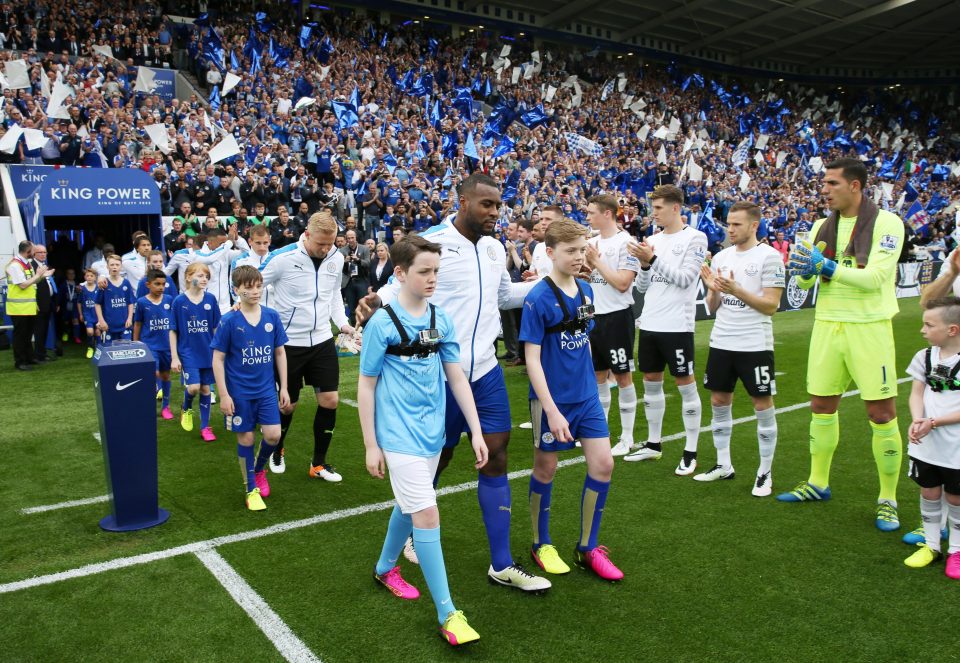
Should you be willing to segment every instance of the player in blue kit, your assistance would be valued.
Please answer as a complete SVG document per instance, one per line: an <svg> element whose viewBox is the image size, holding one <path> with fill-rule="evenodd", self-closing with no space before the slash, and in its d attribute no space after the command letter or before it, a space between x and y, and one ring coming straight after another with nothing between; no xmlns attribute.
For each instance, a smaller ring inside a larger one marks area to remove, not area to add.
<svg viewBox="0 0 960 663"><path fill-rule="evenodd" d="M120 276L122 262L120 256L113 254L107 257L108 275L105 286L98 294L96 302L96 312L98 320L98 330L106 335L105 340L109 342L131 338L135 298L133 288L127 280Z"/></svg>
<svg viewBox="0 0 960 663"><path fill-rule="evenodd" d="M435 292L440 262L441 246L416 235L397 242L390 251L400 289L395 301L372 315L364 330L358 387L358 404L366 454L366 468L373 477L383 479L386 464L396 502L373 577L401 599L417 599L420 592L401 577L397 561L408 537L412 535L419 562L436 608L441 636L454 646L480 639L460 610L456 610L450 595L440 539L440 524L434 481L445 439L445 414L446 394L443 379L463 413L470 430L477 470L487 463L488 453L470 386L460 366L460 351L452 321L443 311L427 301Z"/></svg>
<svg viewBox="0 0 960 663"><path fill-rule="evenodd" d="M607 548L596 544L614 465L606 417L600 402L592 361L589 332L593 329L593 292L590 284L574 279L584 265L588 246L583 227L568 218L552 222L545 236L546 250L553 263L551 274L536 285L526 297L519 338L524 342L528 376L530 380L530 406L534 437L535 455L529 490L529 499L533 529L532 558L547 573L564 574L570 571L552 544L549 529L552 483L557 467L557 452L573 449L579 438L586 461L587 471L581 499L581 535L574 552L576 562L605 580L618 581L625 575L609 560Z"/></svg>
<svg viewBox="0 0 960 663"><path fill-rule="evenodd" d="M262 498L269 496L270 490L265 467L280 438L280 407L288 407L290 400L287 385L286 355L284 345L288 340L278 313L273 309L260 305L263 288L262 274L254 267L245 265L236 268L232 275L232 284L239 301L240 310L230 310L222 319L216 329L211 346L213 353L213 371L220 396L220 408L224 415L226 429L237 433L237 451L244 480L247 508L255 512L266 508ZM263 437L256 460L254 456L254 430L259 423ZM280 387L278 396L275 375L279 376Z"/></svg>
<svg viewBox="0 0 960 663"><path fill-rule="evenodd" d="M150 268L144 278L148 284L149 292L146 296L139 298L135 304L133 339L145 343L154 355L156 367L156 378L160 381L161 400L161 415L163 419L171 421L174 417L169 407L170 397L170 372L171 364L170 333L173 299L169 294L165 294L165 283L167 278L162 271Z"/></svg>
<svg viewBox="0 0 960 663"><path fill-rule="evenodd" d="M187 267L185 278L188 285L186 291L174 298L170 329L171 369L175 372L182 372L183 382L185 386L180 423L184 431L192 431L194 427L192 405L194 397L199 393L200 409L201 438L208 443L217 439L209 425L211 400L209 387L213 383L211 339L221 317L219 305L214 297L205 291L210 275L209 267L196 261Z"/></svg>
<svg viewBox="0 0 960 663"><path fill-rule="evenodd" d="M88 347L85 355L89 359L93 357L98 337L96 330L98 323L98 317L96 309L97 300L100 292L97 283L97 272L92 268L86 268L84 272L84 282L78 288L80 300L78 304L78 309L80 320L86 331Z"/></svg>

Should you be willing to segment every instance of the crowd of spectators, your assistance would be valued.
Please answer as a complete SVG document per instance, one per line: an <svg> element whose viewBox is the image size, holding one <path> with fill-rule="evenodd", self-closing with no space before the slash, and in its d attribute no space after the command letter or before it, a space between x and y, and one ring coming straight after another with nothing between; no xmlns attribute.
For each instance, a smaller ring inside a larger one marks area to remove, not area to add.
<svg viewBox="0 0 960 663"><path fill-rule="evenodd" d="M557 204L567 216L584 222L587 197L606 190L620 195L623 225L637 236L651 231L645 196L657 184L674 183L685 189L687 221L707 228L715 248L722 242L725 213L735 201L751 197L765 209L765 241L786 243L824 212L816 171L832 158L852 154L865 159L873 179L869 193L920 231L913 241L951 249L960 187L960 125L953 90L931 88L839 88L771 80L741 80L673 65L546 46L476 30L456 40L423 21L381 25L375 19L329 12L319 23L292 22L288 13L202 15L193 25L173 25L154 4L144 3L129 9L97 1L78 5L61 0L41 0L0 5L0 58L27 60L31 89L4 90L3 127L40 128L50 139L41 149L29 150L22 137L7 162L143 168L160 188L165 215L177 215L182 228L198 227L210 215L214 224L280 219L273 243L283 246L312 212L329 207L343 229L355 228L360 237L393 240L395 232L420 231L437 223L457 207L453 187L470 172L481 169L504 182L504 222L537 221L542 208ZM176 49L184 49L205 94L180 101L134 91L138 66L169 67ZM45 92L59 84L70 86L66 119L47 118ZM228 134L237 141L240 153L212 164L208 152ZM154 144L146 128L162 124L170 147ZM234 90L221 95L228 73L241 77Z"/></svg>

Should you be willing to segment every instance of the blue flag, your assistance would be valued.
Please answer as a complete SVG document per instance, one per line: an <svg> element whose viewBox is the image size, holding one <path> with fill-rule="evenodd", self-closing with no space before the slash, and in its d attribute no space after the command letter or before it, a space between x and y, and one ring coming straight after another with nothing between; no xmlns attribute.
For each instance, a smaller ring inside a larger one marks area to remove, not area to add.
<svg viewBox="0 0 960 663"><path fill-rule="evenodd" d="M252 76L257 74L261 69L261 57L259 51L253 50L251 57L251 63L250 67L249 72Z"/></svg>
<svg viewBox="0 0 960 663"><path fill-rule="evenodd" d="M472 159L479 161L480 157L475 143L474 132L470 130L464 148L464 155Z"/></svg>
<svg viewBox="0 0 960 663"><path fill-rule="evenodd" d="M209 101L211 109L215 111L219 110L221 103L220 94L220 90L219 86L213 86L209 97Z"/></svg>
<svg viewBox="0 0 960 663"><path fill-rule="evenodd" d="M435 130L440 130L442 122L442 117L440 105L440 101L438 98L434 103L430 116L430 121Z"/></svg>
<svg viewBox="0 0 960 663"><path fill-rule="evenodd" d="M382 36L381 38L380 45L381 49L385 49L387 48L388 38L388 32L385 31Z"/></svg>
<svg viewBox="0 0 960 663"><path fill-rule="evenodd" d="M361 106L361 98L359 88L355 86L351 95L350 99L350 103L353 104L354 108L358 110Z"/></svg>
<svg viewBox="0 0 960 663"><path fill-rule="evenodd" d="M302 49L308 49L312 32L312 27L306 25L301 27L299 39L299 44Z"/></svg>
<svg viewBox="0 0 960 663"><path fill-rule="evenodd" d="M933 169L931 176L931 181L936 182L942 182L946 181L950 173L950 170L946 165L936 164Z"/></svg>
<svg viewBox="0 0 960 663"><path fill-rule="evenodd" d="M398 166L398 163L396 159L390 152L386 153L381 160L386 167L390 174L392 175Z"/></svg>
<svg viewBox="0 0 960 663"><path fill-rule="evenodd" d="M469 121L473 121L473 97L469 88L464 87L455 89L456 95L452 103L453 107L460 111L461 114Z"/></svg>
<svg viewBox="0 0 960 663"><path fill-rule="evenodd" d="M352 104L344 102L334 101L332 104L332 108L340 129L349 128L359 123L359 119L356 107Z"/></svg>
<svg viewBox="0 0 960 663"><path fill-rule="evenodd" d="M912 181L908 181L904 188L904 192L905 196L904 201L907 203L911 203L919 197L919 192Z"/></svg>
<svg viewBox="0 0 960 663"><path fill-rule="evenodd" d="M538 126L545 125L549 122L549 118L543 108L542 103L520 115L520 122L530 129L534 129Z"/></svg>
<svg viewBox="0 0 960 663"><path fill-rule="evenodd" d="M296 79L294 90L294 105L301 98L310 96L313 92L313 87L302 75Z"/></svg>
<svg viewBox="0 0 960 663"><path fill-rule="evenodd" d="M317 55L317 60L322 64L327 64L331 55L335 50L329 37L325 36L320 45Z"/></svg>
<svg viewBox="0 0 960 663"><path fill-rule="evenodd" d="M230 63L231 69L235 72L239 72L240 68L240 63L234 50L230 50Z"/></svg>
<svg viewBox="0 0 960 663"><path fill-rule="evenodd" d="M444 134L442 138L442 143L441 150L444 158L451 159L456 158L456 150L458 143L457 137L455 133L451 134Z"/></svg>
<svg viewBox="0 0 960 663"><path fill-rule="evenodd" d="M919 200L915 200L907 212L905 219L915 232L920 233L924 231L929 222L928 214Z"/></svg>
<svg viewBox="0 0 960 663"><path fill-rule="evenodd" d="M515 143L509 136L502 136L493 153L493 158L498 158L506 155L513 151L514 151Z"/></svg>

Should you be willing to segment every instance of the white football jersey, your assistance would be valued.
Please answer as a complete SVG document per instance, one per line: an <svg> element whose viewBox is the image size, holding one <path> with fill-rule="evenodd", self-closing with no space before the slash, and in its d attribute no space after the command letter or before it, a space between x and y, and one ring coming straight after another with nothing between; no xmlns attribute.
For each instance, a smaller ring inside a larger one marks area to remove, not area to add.
<svg viewBox="0 0 960 663"><path fill-rule="evenodd" d="M939 425L917 444L909 444L908 452L910 457L944 468L960 469L960 424ZM960 390L935 392L928 386L923 393L924 417L942 418L960 412ZM908 367L907 372L913 379L926 382L926 348L916 354ZM941 365L948 373L960 360L960 354L956 354L951 357L941 358L939 347L933 345L931 355L931 366L934 371Z"/></svg>
<svg viewBox="0 0 960 663"><path fill-rule="evenodd" d="M773 351L772 317L764 314L749 306L731 294L721 293L719 308L716 312L716 321L711 334L710 347L737 352ZM770 246L761 243L746 251L739 251L736 246L728 247L717 254L712 260L711 269L722 276L733 279L748 293L762 296L764 288L785 288L785 268L780 254Z"/></svg>
<svg viewBox="0 0 960 663"><path fill-rule="evenodd" d="M680 231L669 234L662 231L646 239L654 248L656 258L649 269L639 271L635 286L645 295L642 312L637 321L637 327L645 331L660 332L693 332L695 328L695 311L700 269L705 259L707 251L707 239L705 234L689 226L684 226Z"/></svg>
<svg viewBox="0 0 960 663"><path fill-rule="evenodd" d="M626 269L635 273L640 270L640 264L638 259L629 254L627 248L632 238L626 231L619 231L614 235L605 239L599 236L590 239L588 243L597 248L600 254L600 259L611 269L615 271ZM613 286L607 283L598 270L593 270L590 280L594 293L595 314L604 314L629 308L633 303L632 288L628 288L625 292L621 292Z"/></svg>

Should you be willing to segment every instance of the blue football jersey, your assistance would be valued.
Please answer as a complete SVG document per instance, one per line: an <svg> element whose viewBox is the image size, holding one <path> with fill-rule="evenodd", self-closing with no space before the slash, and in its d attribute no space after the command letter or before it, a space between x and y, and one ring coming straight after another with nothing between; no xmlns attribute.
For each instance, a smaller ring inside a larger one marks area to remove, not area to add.
<svg viewBox="0 0 960 663"><path fill-rule="evenodd" d="M584 332L570 332L564 331L547 333L546 329L563 322L564 315L556 296L545 280L541 280L525 297L519 340L541 346L541 363L551 395L556 403L578 403L598 395L589 342L589 334L595 323L591 320ZM580 293L572 298L560 291L570 317L575 317L578 307L593 301L593 293L590 284L578 280L586 301L581 300ZM534 399L536 395L531 384L529 398Z"/></svg>
<svg viewBox="0 0 960 663"><path fill-rule="evenodd" d="M164 288L164 295L168 295L172 298L177 296L177 289L173 279L169 276L167 276ZM145 296L150 292L147 284L146 277L139 280L136 290L136 298L138 299Z"/></svg>
<svg viewBox="0 0 960 663"><path fill-rule="evenodd" d="M171 318L171 330L178 334L177 351L182 364L196 368L210 368L212 364L212 352L210 345L214 331L219 323L221 315L218 303L211 293L204 292L203 297L199 303L194 304L185 293L178 295L173 301L173 314Z"/></svg>
<svg viewBox="0 0 960 663"><path fill-rule="evenodd" d="M214 335L211 348L224 353L225 378L230 395L235 399L251 399L267 397L276 393L274 354L277 347L285 345L288 340L278 313L269 307L261 306L260 320L256 326L250 324L241 311L229 311L222 319Z"/></svg>
<svg viewBox="0 0 960 663"><path fill-rule="evenodd" d="M101 306L104 319L110 330L116 330L123 329L128 315L128 306L135 303L134 289L126 279L122 279L120 285L115 285L108 280L106 288L98 291L98 302Z"/></svg>
<svg viewBox="0 0 960 663"><path fill-rule="evenodd" d="M173 298L169 295L163 294L160 303L155 303L146 297L140 297L137 301L134 313L134 323L141 322L140 341L144 343L153 351L170 352L169 330L171 326L172 308Z"/></svg>
<svg viewBox="0 0 960 663"><path fill-rule="evenodd" d="M79 305L85 326L90 327L94 327L97 322L97 316L95 307L99 300L99 288L95 285L93 291L87 289L86 284L82 284L79 288L80 294L80 300Z"/></svg>

